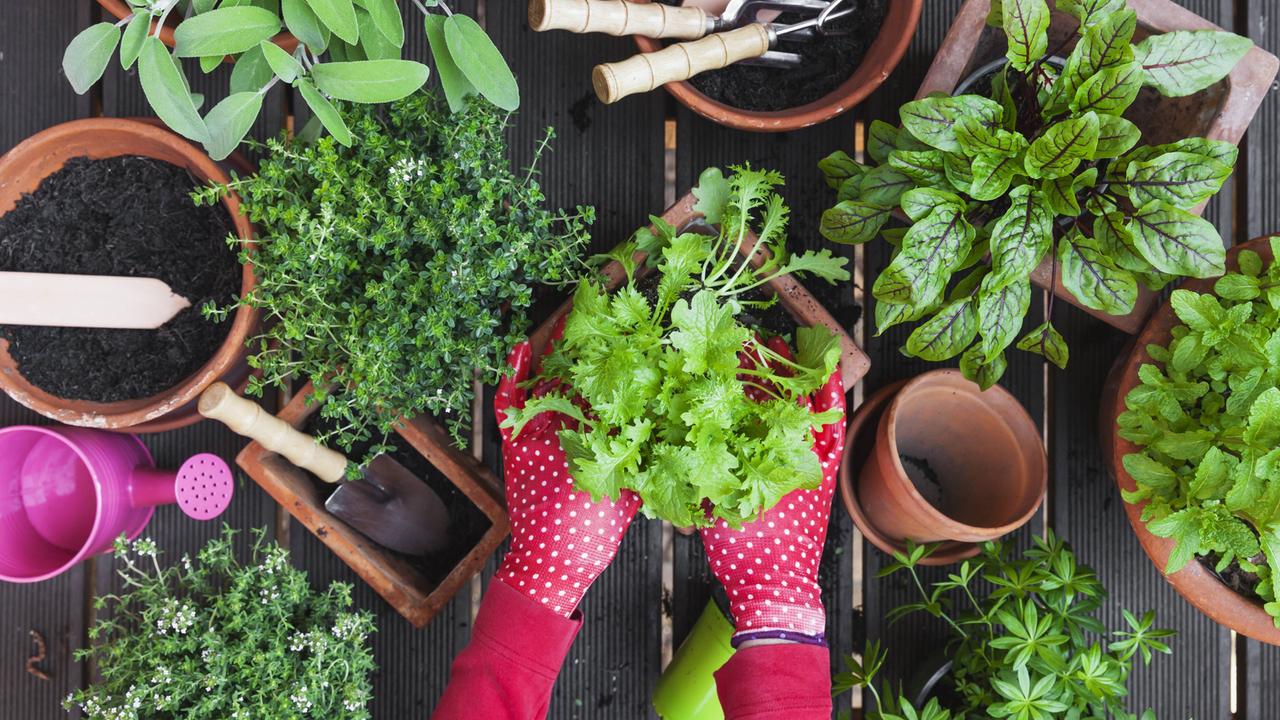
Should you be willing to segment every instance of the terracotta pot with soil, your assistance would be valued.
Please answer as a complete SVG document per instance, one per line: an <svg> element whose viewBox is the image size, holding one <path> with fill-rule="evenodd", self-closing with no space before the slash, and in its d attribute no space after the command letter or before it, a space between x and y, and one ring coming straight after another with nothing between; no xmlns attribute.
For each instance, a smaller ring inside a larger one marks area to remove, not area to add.
<svg viewBox="0 0 1280 720"><path fill-rule="evenodd" d="M1257 46L1251 49L1225 79L1203 91L1183 98L1166 98L1147 87L1124 115L1142 130L1144 144L1155 145L1196 137L1227 141L1238 145L1280 69L1280 59ZM960 9L917 94L918 99L934 92L953 93L958 86L1006 54L1006 41L1001 31L986 24L992 0L970 0ZM1170 0L1128 0L1128 7L1136 12L1138 23L1134 43L1151 35L1183 30L1222 30L1217 26ZM1137 333L1157 304L1159 294L1140 286L1134 309L1129 315L1115 316L1084 307L1062 285L1060 276L1050 279L1051 263L1047 257L1031 278L1039 287L1052 287L1054 294L1127 333ZM1067 14L1054 10L1049 31L1049 48L1062 48L1057 54L1066 56L1075 45L1070 39L1079 23Z"/></svg>
<svg viewBox="0 0 1280 720"><path fill-rule="evenodd" d="M98 4L107 12L119 20L123 19L132 15L132 11L124 0L97 0ZM298 44L298 40L289 32L285 31L275 36L272 41L286 51L292 53ZM172 18L160 31L160 39L170 48L174 47L174 36L173 29L179 20Z"/></svg>
<svg viewBox="0 0 1280 720"><path fill-rule="evenodd" d="M479 460L456 448L447 433L433 419L421 417L401 422L391 443L397 448L392 458L423 480L444 501L450 515L450 545L435 555L411 558L378 545L327 511L324 502L335 488L253 441L237 457L237 463L245 472L415 627L422 628L477 574L508 534L509 525L500 482ZM320 406L307 404L314 388L309 384L276 416L311 435L326 429L315 413ZM369 448L356 446L349 457L363 457Z"/></svg>
<svg viewBox="0 0 1280 720"><path fill-rule="evenodd" d="M1141 517L1146 503L1134 504L1125 502L1124 506L1127 517L1142 547L1162 576L1191 604L1219 624L1261 642L1280 645L1280 630L1258 601L1229 586L1226 579L1214 571L1211 564L1194 559L1177 572L1169 575L1163 572L1176 545L1175 539L1154 536ZM1171 340L1173 328L1182 324L1167 301L1156 312L1136 339L1129 352L1113 369L1104 387L1100 410L1101 443L1112 474L1120 491L1135 492L1138 485L1124 468L1123 457L1142 451L1137 444L1118 436L1117 419L1126 409L1126 396L1141 383L1139 370L1143 364L1156 363L1146 352L1149 345L1167 347ZM1227 255L1228 272L1238 271L1238 255L1241 250L1249 249L1259 254L1266 267L1274 261L1269 237L1262 237L1232 248ZM1216 280L1189 280L1181 288L1200 293L1212 293Z"/></svg>
<svg viewBox="0 0 1280 720"><path fill-rule="evenodd" d="M885 387L866 401L851 420L840 475L842 498L852 518L869 541L888 553L903 550L908 539L921 543L943 543L926 564L947 564L976 554L978 543L1002 537L1026 523L1039 508L1047 488L1047 460L1037 427L1015 398L998 385L984 392L955 370L942 369Z"/></svg>
<svg viewBox="0 0 1280 720"><path fill-rule="evenodd" d="M848 33L807 42L780 41L776 50L800 54L804 62L799 68L772 68L739 64L699 75L690 80L666 85L667 91L691 110L712 121L735 129L760 132L786 132L825 122L855 107L879 87L901 60L917 28L924 0L845 0L858 6L851 17L833 22L832 31ZM662 41L636 35L636 42L642 52L655 52L664 46ZM681 4L680 0L653 0L670 4ZM777 22L786 23L789 17L782 15Z"/></svg>
<svg viewBox="0 0 1280 720"><path fill-rule="evenodd" d="M0 159L0 270L160 278L192 305L156 331L0 326L0 387L16 401L49 418L65 424L133 432L154 432L186 426L201 419L195 407L200 393L218 379L237 386L249 376L244 343L257 324L257 311L243 307L224 320L205 319L201 309L206 302L226 306L255 286L252 267L242 266L226 240L230 234L252 241L253 227L239 212L239 199L232 193L214 207L197 207L187 194L197 187L230 181L225 171L202 151L170 131L142 121L103 118L74 121L50 128L24 141Z"/></svg>

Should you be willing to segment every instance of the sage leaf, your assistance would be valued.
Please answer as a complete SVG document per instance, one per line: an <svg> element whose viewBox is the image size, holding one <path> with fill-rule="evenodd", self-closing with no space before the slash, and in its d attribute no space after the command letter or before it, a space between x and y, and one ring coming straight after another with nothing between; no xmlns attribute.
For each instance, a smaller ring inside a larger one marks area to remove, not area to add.
<svg viewBox="0 0 1280 720"><path fill-rule="evenodd" d="M1150 36L1135 46L1135 57L1142 65L1146 73L1146 83L1167 97L1183 97L1203 90L1223 79L1254 45L1252 41L1229 32L1204 30L1200 31L1177 31Z"/></svg>
<svg viewBox="0 0 1280 720"><path fill-rule="evenodd" d="M1051 249L1053 240L1053 217L1042 194L1025 184L1010 193L1011 206L992 226L990 238L990 249L993 270L1000 276L1000 283L1010 283L1027 277L1039 264L1046 253Z"/></svg>
<svg viewBox="0 0 1280 720"><path fill-rule="evenodd" d="M80 32L66 48L62 63L63 72L77 94L84 94L101 78L113 54L121 39L121 30L111 23L103 22L91 26Z"/></svg>
<svg viewBox="0 0 1280 720"><path fill-rule="evenodd" d="M1101 115L1120 115L1132 105L1143 85L1145 75L1140 63L1132 62L1127 64L1104 69L1087 80L1080 86L1070 106L1075 113L1095 112Z"/></svg>
<svg viewBox="0 0 1280 720"><path fill-rule="evenodd" d="M900 206L903 211L911 220L916 221L922 219L939 207L946 206L958 211L963 211L965 204L961 197L953 193L933 188L916 188L903 194L900 200Z"/></svg>
<svg viewBox="0 0 1280 720"><path fill-rule="evenodd" d="M360 46L368 60L385 60L402 59L401 46L394 44L379 31L368 12L363 8L357 8L357 22L360 33Z"/></svg>
<svg viewBox="0 0 1280 720"><path fill-rule="evenodd" d="M1021 350L1030 352L1040 355L1060 369L1066 369L1069 358L1069 348L1063 337L1055 327L1049 321L1025 334L1018 342L1016 347Z"/></svg>
<svg viewBox="0 0 1280 720"><path fill-rule="evenodd" d="M838 188L847 180L851 178L860 178L867 172L868 168L856 162L843 151L836 151L819 161L818 165L828 186L833 189Z"/></svg>
<svg viewBox="0 0 1280 720"><path fill-rule="evenodd" d="M899 114L905 130L912 136L930 147L948 152L961 152L961 147L957 138L955 127L962 117L970 117L992 128L999 127L1003 116L1003 109L998 103L978 95L973 94L950 97L929 97L902 105Z"/></svg>
<svg viewBox="0 0 1280 720"><path fill-rule="evenodd" d="M862 179L860 187L862 200L876 205L889 206L897 205L902 194L915 185L910 178L889 165L882 165L868 171Z"/></svg>
<svg viewBox="0 0 1280 720"><path fill-rule="evenodd" d="M123 69L128 70L134 65L142 49L143 44L149 33L153 16L145 11L136 11L124 31L120 46L120 62Z"/></svg>
<svg viewBox="0 0 1280 720"><path fill-rule="evenodd" d="M1025 280L1011 282L1001 287L996 287L996 275L986 275L978 295L977 314L981 339L979 345L985 361L991 361L1013 342L1021 328L1031 300L1031 285Z"/></svg>
<svg viewBox="0 0 1280 720"><path fill-rule="evenodd" d="M465 107L466 98L476 93L476 89L466 77L450 55L444 30L445 17L430 13L425 16L425 29L437 72L451 112L457 113Z"/></svg>
<svg viewBox="0 0 1280 720"><path fill-rule="evenodd" d="M281 0L281 9L286 28L313 52L319 54L327 49L331 38L330 31L319 19L308 4L307 0Z"/></svg>
<svg viewBox="0 0 1280 720"><path fill-rule="evenodd" d="M260 45L240 55L237 59L232 69L230 81L230 93L258 91L266 87L271 81L275 74Z"/></svg>
<svg viewBox="0 0 1280 720"><path fill-rule="evenodd" d="M1120 268L1103 252L1094 239L1086 237L1074 229L1059 242L1059 261L1061 269L1061 280L1065 288L1086 307L1113 315L1125 315L1132 311L1137 295L1137 283L1133 274Z"/></svg>
<svg viewBox="0 0 1280 720"><path fill-rule="evenodd" d="M975 310L971 298L966 298L945 304L933 317L915 329L907 339L904 351L908 355L932 362L943 361L954 357L962 352L973 342L978 330Z"/></svg>
<svg viewBox="0 0 1280 720"><path fill-rule="evenodd" d="M1008 42L1008 49L1006 54L1011 66L1020 71L1028 71L1032 65L1042 58L1048 50L1048 31L1050 23L1050 10L1045 0L1003 0L1002 13L1002 23Z"/></svg>
<svg viewBox="0 0 1280 720"><path fill-rule="evenodd" d="M1216 277L1225 273L1225 250L1220 236L1212 224L1202 218L1163 202L1152 201L1130 216L1128 226L1135 248L1157 271L1183 276L1202 278Z"/></svg>
<svg viewBox="0 0 1280 720"><path fill-rule="evenodd" d="M973 199L985 202L993 201L1005 195L1015 178L1023 173L1024 165L1020 158L1013 156L983 155L974 159L972 166L972 179L968 191Z"/></svg>
<svg viewBox="0 0 1280 720"><path fill-rule="evenodd" d="M403 47L405 41L404 20L397 0L359 0L360 4L366 9L378 32L388 41L397 48ZM364 30L361 28L361 35L364 36Z"/></svg>
<svg viewBox="0 0 1280 720"><path fill-rule="evenodd" d="M350 147L353 139L349 129L338 111L330 102L309 80L304 79L299 82L297 86L305 102L314 114L335 139L344 146Z"/></svg>
<svg viewBox="0 0 1280 720"><path fill-rule="evenodd" d="M466 78L476 89L478 93L500 108L510 111L516 110L520 103L519 86L509 67L499 51L485 32L472 18L459 14L453 14L444 23L445 37L450 54Z"/></svg>
<svg viewBox="0 0 1280 720"><path fill-rule="evenodd" d="M1035 179L1060 177L1072 173L1083 160L1093 157L1098 141L1100 124L1096 113L1090 112L1082 116L1055 124L1043 135L1032 143L1026 155L1025 167L1029 176Z"/></svg>
<svg viewBox="0 0 1280 720"><path fill-rule="evenodd" d="M212 108L204 119L210 136L205 148L213 160L222 160L233 152L250 130L261 109L264 95L256 91L231 94Z"/></svg>
<svg viewBox="0 0 1280 720"><path fill-rule="evenodd" d="M317 88L329 96L341 100L370 104L390 102L407 96L421 88L428 78L429 70L426 65L406 60L363 60L365 61L333 62L317 65L312 68L311 75Z"/></svg>
<svg viewBox="0 0 1280 720"><path fill-rule="evenodd" d="M223 7L184 19L174 31L175 53L177 57L220 57L242 53L258 45L262 41L272 37L281 30L280 18L273 12L256 6L246 5L235 7Z"/></svg>
<svg viewBox="0 0 1280 720"><path fill-rule="evenodd" d="M1125 118L1113 115L1099 115L1099 136L1097 145L1093 155L1093 159L1117 158L1132 149L1141 140L1141 132L1135 124Z"/></svg>
<svg viewBox="0 0 1280 720"><path fill-rule="evenodd" d="M184 77L180 72L173 57L158 37L150 36L146 40L138 61L139 79L148 102L159 118L170 128L187 138L202 144L208 140L208 131L203 120L200 116Z"/></svg>
<svg viewBox="0 0 1280 720"><path fill-rule="evenodd" d="M1232 168L1201 155L1182 152L1170 152L1147 161L1130 163L1127 168L1127 181L1121 186L1128 194L1135 206L1140 208L1153 201L1159 200L1183 209L1191 209L1216 194L1231 174Z"/></svg>
<svg viewBox="0 0 1280 720"><path fill-rule="evenodd" d="M314 14L325 27L348 44L354 45L359 42L359 30L353 0L306 0Z"/></svg>
<svg viewBox="0 0 1280 720"><path fill-rule="evenodd" d="M263 41L260 45L259 49L274 74L286 83L291 84L304 73L304 69L297 59L271 41Z"/></svg>
<svg viewBox="0 0 1280 720"><path fill-rule="evenodd" d="M827 210L822 215L819 230L823 237L837 243L853 245L861 244L872 240L892 215L892 208L880 206L858 201L846 200Z"/></svg>
<svg viewBox="0 0 1280 720"><path fill-rule="evenodd" d="M983 356L979 347L973 346L961 356L960 369L964 377L978 385L982 391L986 391L996 384L1006 371L1007 367L1007 361L1004 353L998 354L994 359L987 361Z"/></svg>

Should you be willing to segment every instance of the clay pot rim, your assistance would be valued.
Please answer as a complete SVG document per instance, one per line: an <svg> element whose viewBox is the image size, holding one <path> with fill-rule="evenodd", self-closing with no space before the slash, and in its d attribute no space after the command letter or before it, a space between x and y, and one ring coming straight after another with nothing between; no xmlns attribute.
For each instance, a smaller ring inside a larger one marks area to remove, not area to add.
<svg viewBox="0 0 1280 720"><path fill-rule="evenodd" d="M1157 570L1183 598L1215 622L1260 642L1280 646L1280 631L1258 601L1237 593L1225 584L1196 558L1181 570L1171 575L1163 570L1175 545L1172 540L1154 536L1140 517L1147 503L1135 504L1124 502L1126 516L1143 549ZM1135 491L1136 484L1123 467L1123 456L1142 450L1139 446L1119 435L1116 424L1119 413L1125 410L1125 396L1139 384L1138 371L1142 364L1154 363L1145 351L1148 344L1168 345L1173 326L1180 324L1166 300L1150 318L1128 356L1115 370L1115 395L1110 398L1111 406L1104 409L1112 440L1111 470L1119 491ZM1272 260L1269 234L1231 248L1227 257L1228 272L1238 270L1237 257L1242 249L1257 251L1267 263ZM1198 292L1212 292L1216 278L1188 280L1179 287Z"/></svg>
<svg viewBox="0 0 1280 720"><path fill-rule="evenodd" d="M59 398L27 381L9 352L7 340L0 340L0 388L16 401L44 416L68 425L113 430L126 429L145 424L172 429L164 418L194 401L207 386L233 370L244 356L246 343L259 318L258 309L243 305L236 309L231 328L219 348L201 367L168 390L149 397L105 403ZM130 137L149 144L164 146L190 163L185 169L197 175L197 181L226 184L231 180L226 171L201 150L174 133L147 121L110 118L86 118L55 125L26 139L0 158L0 186L34 160L45 156L47 147L61 147L66 139L78 136L88 137L88 144L101 145L107 137ZM241 213L239 197L232 191L222 201L237 234L253 250L254 229L247 217ZM240 297L247 297L257 285L252 264L242 264ZM136 155L136 147L125 146L122 152L110 147L101 157ZM194 413L175 428L192 424L202 419Z"/></svg>
<svg viewBox="0 0 1280 720"><path fill-rule="evenodd" d="M97 0L98 4L105 10L118 19L121 20L133 14L124 0ZM291 53L300 43L292 33L283 31L272 38L272 42ZM165 45L171 48L175 46L173 24L166 24L160 31L160 38Z"/></svg>
<svg viewBox="0 0 1280 720"><path fill-rule="evenodd" d="M825 96L807 104L778 111L748 111L717 101L702 93L687 81L667 84L666 89L680 102L694 112L714 122L734 129L757 132L786 132L822 123L848 111L863 101L885 81L900 62L917 30L925 0L889 0L880 31L862 59L860 64L846 80ZM643 53L655 52L663 47L663 41L636 35L636 44Z"/></svg>
<svg viewBox="0 0 1280 720"><path fill-rule="evenodd" d="M852 458L854 445L868 433L876 433L885 407L909 380L903 379L882 387L865 400L852 416L846 429L846 440L838 476L838 483L844 507L863 536L876 547L888 555L906 551L906 547L893 541L878 530L864 513L857 495L857 484L853 477ZM941 543L935 552L920 562L921 565L932 566L950 565L975 556L980 552L980 544L960 541L946 541Z"/></svg>

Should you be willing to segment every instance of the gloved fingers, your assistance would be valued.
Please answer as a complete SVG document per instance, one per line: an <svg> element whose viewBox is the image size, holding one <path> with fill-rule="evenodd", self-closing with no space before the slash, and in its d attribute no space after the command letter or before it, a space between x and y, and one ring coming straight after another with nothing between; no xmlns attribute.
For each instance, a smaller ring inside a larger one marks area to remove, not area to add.
<svg viewBox="0 0 1280 720"><path fill-rule="evenodd" d="M523 408L526 400L526 391L522 386L528 377L532 358L532 351L529 342L525 341L517 344L508 355L507 362L511 369L510 373L502 377L497 388L494 403L495 414L500 428L507 418L507 411L511 408ZM512 430L505 427L501 429L504 440L508 440Z"/></svg>
<svg viewBox="0 0 1280 720"><path fill-rule="evenodd" d="M822 388L818 390L813 399L812 410L816 413L822 413L831 410L838 410L840 414L839 420L814 429L815 443L814 449L827 471L829 463L837 469L844 444L846 420L846 400L842 377L838 367Z"/></svg>

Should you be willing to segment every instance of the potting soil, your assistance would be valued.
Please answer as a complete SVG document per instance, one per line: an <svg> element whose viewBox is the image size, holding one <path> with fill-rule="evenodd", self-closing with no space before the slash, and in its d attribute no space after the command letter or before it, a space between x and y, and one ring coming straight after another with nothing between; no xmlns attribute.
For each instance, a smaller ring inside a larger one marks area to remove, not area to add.
<svg viewBox="0 0 1280 720"><path fill-rule="evenodd" d="M8 340L10 352L27 381L62 399L107 402L147 398L173 387L205 364L218 350L233 324L229 318L220 323L206 320L200 308L209 301L224 306L234 301L241 286L241 269L234 250L226 242L234 227L224 206L197 207L188 195L198 184L186 170L162 161L126 156L100 160L73 158L0 218L0 271L101 275L158 278L193 304L157 330L133 330L0 326L0 338Z"/></svg>
<svg viewBox="0 0 1280 720"><path fill-rule="evenodd" d="M887 0L845 0L839 9L854 8L853 14L829 24L832 35L815 38L812 42L790 41L783 36L774 50L799 54L804 61L798 68L769 68L739 63L726 68L705 72L691 79L690 84L704 95L730 106L749 111L777 111L797 107L820 99L832 92L856 71L880 31L886 11ZM774 21L779 24L801 21L812 17L783 14ZM670 5L681 5L682 0L657 0Z"/></svg>

